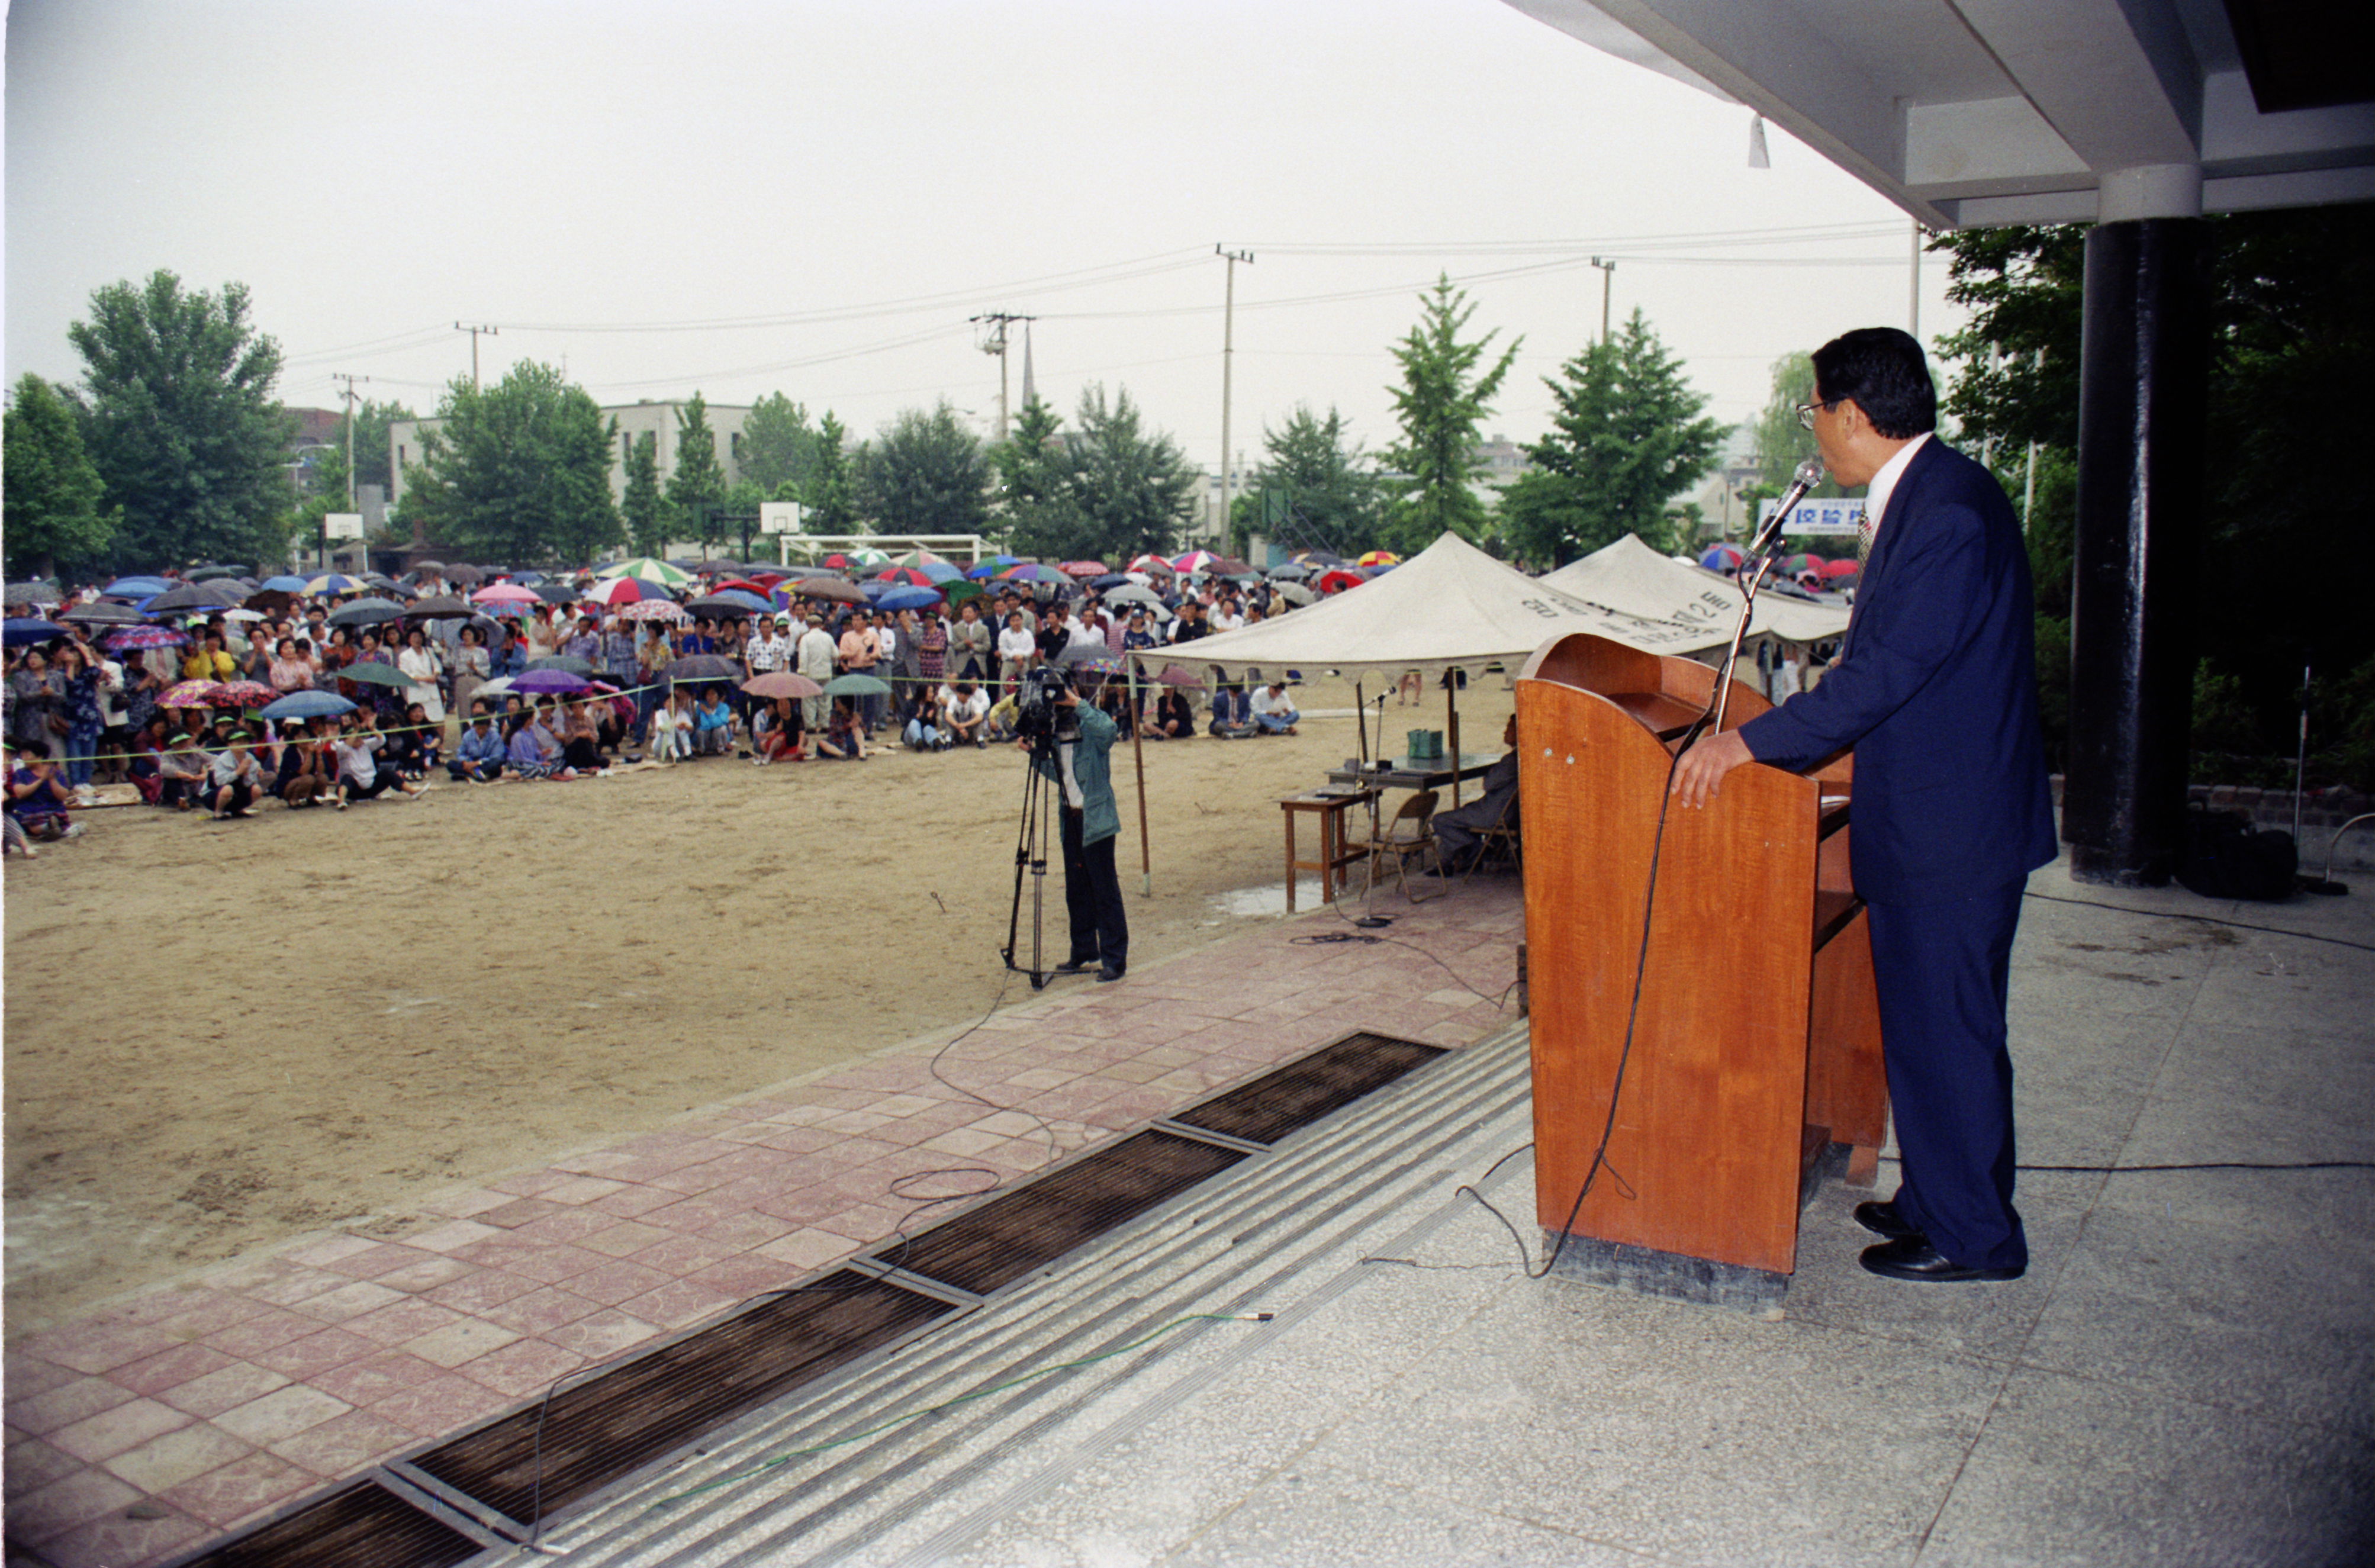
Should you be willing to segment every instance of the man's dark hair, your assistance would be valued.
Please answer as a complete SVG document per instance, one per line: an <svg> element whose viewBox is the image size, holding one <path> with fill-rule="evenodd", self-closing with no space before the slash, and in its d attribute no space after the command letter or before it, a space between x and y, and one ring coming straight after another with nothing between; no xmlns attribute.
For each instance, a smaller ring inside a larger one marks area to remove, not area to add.
<svg viewBox="0 0 2375 1568"><path fill-rule="evenodd" d="M1843 400L1856 401L1881 437L1903 441L1934 430L1936 424L1936 393L1920 342L1908 334L1896 328L1877 327L1853 330L1826 344L1813 354L1817 399L1826 405Z"/></svg>

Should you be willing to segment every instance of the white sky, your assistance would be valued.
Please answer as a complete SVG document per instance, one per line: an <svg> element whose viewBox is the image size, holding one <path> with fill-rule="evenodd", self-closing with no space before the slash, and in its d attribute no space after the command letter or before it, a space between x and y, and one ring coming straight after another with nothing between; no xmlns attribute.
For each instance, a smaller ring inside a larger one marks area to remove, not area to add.
<svg viewBox="0 0 2375 1568"><path fill-rule="evenodd" d="M1746 167L1749 112L1601 54L1494 0L15 0L6 32L6 374L79 375L65 330L98 287L171 267L192 288L241 280L289 361L279 391L291 405L333 406L336 371L371 377L363 394L428 410L470 357L456 320L501 326L480 348L489 379L520 357L560 362L605 404L691 394L736 404L777 389L868 434L901 408L945 397L989 426L998 378L965 318L993 309L1031 313L1039 390L1068 413L1085 382L1124 388L1202 465L1220 455L1223 272L1214 243L1256 253L1237 272L1234 443L1258 463L1261 428L1301 402L1341 407L1373 451L1391 440L1388 345L1416 319L1415 291L1436 274L1534 273L1471 281L1474 323L1527 340L1489 428L1525 441L1542 432L1551 400L1539 380L1598 332L1601 277L1585 258L1613 254L1616 315L1639 306L1727 422L1762 405L1769 361L1854 325L1907 324L1908 219L1775 128L1769 171ZM1948 326L1943 259L1927 258L1920 325L1925 341Z"/></svg>

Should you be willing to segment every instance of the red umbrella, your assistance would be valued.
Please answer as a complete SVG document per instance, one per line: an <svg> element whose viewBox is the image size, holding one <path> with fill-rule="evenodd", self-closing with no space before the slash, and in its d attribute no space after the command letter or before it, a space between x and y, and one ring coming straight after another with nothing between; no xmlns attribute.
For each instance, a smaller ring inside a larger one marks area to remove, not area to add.
<svg viewBox="0 0 2375 1568"><path fill-rule="evenodd" d="M584 596L590 601L618 607L670 597L668 589L662 584L633 577L619 577L597 583Z"/></svg>
<svg viewBox="0 0 2375 1568"><path fill-rule="evenodd" d="M1851 559L1842 559L1826 562L1821 569L1826 582L1858 576L1861 568L1859 562Z"/></svg>
<svg viewBox="0 0 2375 1568"><path fill-rule="evenodd" d="M1339 569L1322 573L1311 585L1322 595L1330 595L1363 584L1369 580L1357 572Z"/></svg>
<svg viewBox="0 0 2375 1568"><path fill-rule="evenodd" d="M714 594L729 589L738 589L752 593L762 598L770 597L773 583L743 578L733 578L715 584L709 591Z"/></svg>
<svg viewBox="0 0 2375 1568"><path fill-rule="evenodd" d="M1080 578L1093 578L1109 574L1109 569L1103 561L1083 560L1063 562L1061 568L1066 574Z"/></svg>
<svg viewBox="0 0 2375 1568"><path fill-rule="evenodd" d="M939 586L928 574L915 567L893 567L878 573L876 580L886 583L931 589Z"/></svg>
<svg viewBox="0 0 2375 1568"><path fill-rule="evenodd" d="M747 693L765 699L799 699L821 694L823 688L810 678L791 671L777 670L766 673L743 682L740 689Z"/></svg>

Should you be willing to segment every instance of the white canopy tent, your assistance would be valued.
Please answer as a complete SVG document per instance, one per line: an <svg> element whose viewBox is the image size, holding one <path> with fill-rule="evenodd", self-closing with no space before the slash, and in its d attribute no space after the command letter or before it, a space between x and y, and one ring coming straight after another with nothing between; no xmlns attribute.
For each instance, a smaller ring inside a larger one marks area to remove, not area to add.
<svg viewBox="0 0 2375 1568"><path fill-rule="evenodd" d="M1742 606L1739 586L1723 575L1663 556L1629 533L1622 538L1542 578L1541 584L1625 621L1602 634L1645 651L1664 654L1687 654L1728 645ZM1751 644L1760 636L1800 644L1835 639L1844 634L1849 613L1844 606L1816 604L1768 592L1760 594L1748 634Z"/></svg>

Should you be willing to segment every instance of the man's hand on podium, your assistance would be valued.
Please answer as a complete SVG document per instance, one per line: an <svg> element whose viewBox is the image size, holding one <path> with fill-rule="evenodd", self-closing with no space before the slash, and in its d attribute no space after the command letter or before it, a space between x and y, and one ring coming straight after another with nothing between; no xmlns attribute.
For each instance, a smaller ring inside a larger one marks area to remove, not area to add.
<svg viewBox="0 0 2375 1568"><path fill-rule="evenodd" d="M1670 792L1685 807L1699 808L1718 793L1721 777L1737 766L1754 760L1754 755L1735 729L1703 737L1682 757L1674 772Z"/></svg>

